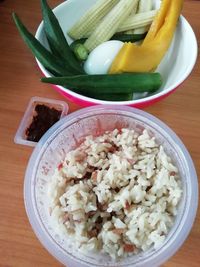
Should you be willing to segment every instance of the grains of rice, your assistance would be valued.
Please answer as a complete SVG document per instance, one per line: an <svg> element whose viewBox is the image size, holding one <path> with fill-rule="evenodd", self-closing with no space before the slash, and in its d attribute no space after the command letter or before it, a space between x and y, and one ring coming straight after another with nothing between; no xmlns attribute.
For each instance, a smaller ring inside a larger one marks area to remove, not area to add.
<svg viewBox="0 0 200 267"><path fill-rule="evenodd" d="M173 224L179 202L182 194L180 178L177 167L175 166L170 158L165 152L162 146L158 145L154 137L150 136L146 129L141 134L129 129L123 129L119 130L115 130L98 137L88 136L82 144L75 150L68 152L64 160L55 171L50 183L48 193L50 201L51 219L55 226L55 231L72 236L78 248L88 253L90 251L98 251L109 254L114 259L137 253L141 251L145 251L153 246L156 248L164 242L165 238Z"/></svg>

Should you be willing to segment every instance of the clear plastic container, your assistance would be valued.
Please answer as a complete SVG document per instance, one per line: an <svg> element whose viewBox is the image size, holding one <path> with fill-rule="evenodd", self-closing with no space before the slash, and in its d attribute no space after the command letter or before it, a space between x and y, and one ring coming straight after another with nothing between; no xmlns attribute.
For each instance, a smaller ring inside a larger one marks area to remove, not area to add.
<svg viewBox="0 0 200 267"><path fill-rule="evenodd" d="M40 97L35 96L34 98L33 96L29 102L29 103L22 119L18 128L18 129L14 138L14 142L17 144L19 144L31 146L36 146L37 142L30 141L26 139L26 129L28 128L32 121L35 114L35 108L37 104L44 104L44 105L49 107L50 108L54 108L61 112L61 114L60 119L64 117L68 112L68 105L66 102L58 100L51 99Z"/></svg>
<svg viewBox="0 0 200 267"><path fill-rule="evenodd" d="M75 112L64 118L53 126L42 138L36 147L30 159L25 176L24 194L26 210L31 224L36 235L47 250L61 262L69 267L104 267L102 266L123 267L140 266L147 267L159 266L173 255L181 246L191 230L196 214L198 202L198 184L195 169L191 158L187 150L181 141L171 129L159 120L151 115L143 111L128 107L118 106L106 106L102 105L83 109L79 111ZM76 147L78 143L82 141L86 135L92 134L97 136L107 130L111 130L122 127L127 127L136 129L141 132L145 127L152 135L156 136L157 142L163 145L166 151L172 158L179 170L182 181L183 189L183 194L182 199L179 205L178 212L174 225L162 246L157 249L152 248L146 252L124 259L118 262L113 261L107 256L100 254L91 254L87 255L83 254L73 247L73 242L66 236L59 236L54 230L50 222L47 197L46 193L49 179L55 169L68 151Z"/></svg>

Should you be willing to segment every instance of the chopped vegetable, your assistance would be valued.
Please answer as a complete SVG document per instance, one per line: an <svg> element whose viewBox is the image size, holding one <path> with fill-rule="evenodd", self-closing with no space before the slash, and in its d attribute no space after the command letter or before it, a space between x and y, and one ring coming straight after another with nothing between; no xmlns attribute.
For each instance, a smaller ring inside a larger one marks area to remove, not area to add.
<svg viewBox="0 0 200 267"><path fill-rule="evenodd" d="M152 25L149 32L146 37L142 45L138 46L134 44L129 43L125 43L113 62L110 69L109 73L135 72L150 72L155 70L162 60L166 53L170 45L176 29L178 19L181 13L183 2L183 0L171 0L169 6L169 0L163 0L161 6L161 10Z"/></svg>
<svg viewBox="0 0 200 267"><path fill-rule="evenodd" d="M14 12L13 14L13 18L18 29L23 39L34 55L43 65L47 70L51 71L54 75L58 76L63 75L72 75L73 73L70 68L67 68L57 57L53 55L44 47L41 44L26 28L18 17Z"/></svg>
<svg viewBox="0 0 200 267"><path fill-rule="evenodd" d="M88 21L88 14L81 18L77 24L69 31L75 34L79 34L79 38L69 46L56 17L45 0L41 0L43 15L45 33L51 50L51 52L46 49L26 28L22 23L16 14L13 14L14 21L22 37L35 56L47 70L49 70L55 77L41 79L42 82L55 84L64 86L75 92L98 99L113 101L127 101L133 99L133 93L142 93L144 92L151 93L159 89L162 83L161 75L158 73L137 73L140 71L134 71L134 73L111 74L93 75L87 75L85 74L80 62L86 60L90 51L103 42L112 39L132 42L140 40L146 36L146 32L141 34L133 34L129 35L120 33L114 34L123 28L125 29L143 27L151 23L157 11L144 12L133 16L138 5L138 0L100 0L86 13L91 15ZM131 64L126 57L122 57L122 62L120 62L118 72L130 72L123 69L130 69L135 65L143 64L142 59L140 62L131 60ZM159 30L162 34L162 28L165 24L162 16L157 15L159 22L155 22L156 32L153 28L149 39L155 35L159 35ZM123 45L122 51L125 46L125 56L132 58L132 52L131 43ZM83 38L79 39L81 35L84 36L93 30L88 39ZM148 64L148 57L144 54L143 59ZM176 6L175 4L169 9L172 10ZM172 15L172 19L175 23L175 19ZM127 68L128 64L132 65ZM170 11L175 15L175 12Z"/></svg>
<svg viewBox="0 0 200 267"><path fill-rule="evenodd" d="M124 251L128 253L133 252L135 250L135 246L132 244L124 244Z"/></svg>
<svg viewBox="0 0 200 267"><path fill-rule="evenodd" d="M118 40L124 42L136 42L144 39L147 33L139 34L129 34L117 33L113 35L111 39L112 40Z"/></svg>
<svg viewBox="0 0 200 267"><path fill-rule="evenodd" d="M127 16L128 19L130 16L132 17L137 13L138 7L140 0L138 2L138 3L134 8L128 18ZM122 33L126 34L127 32L127 34L131 33L129 34L133 34L133 30L128 31L130 32L126 31Z"/></svg>
<svg viewBox="0 0 200 267"><path fill-rule="evenodd" d="M87 38L79 38L81 39L74 40L70 45L70 47L72 50L73 51L76 45L79 44L84 44Z"/></svg>
<svg viewBox="0 0 200 267"><path fill-rule="evenodd" d="M150 25L153 21L157 12L157 10L152 10L147 12L136 14L133 16L129 16L124 22L117 30L117 32L121 32L129 30L135 29L146 26Z"/></svg>
<svg viewBox="0 0 200 267"><path fill-rule="evenodd" d="M138 3L138 0L122 0L117 4L113 7L113 8L102 20L86 41L85 44L86 48L90 51L91 51L100 44L104 42L109 40L114 34L119 27L125 20Z"/></svg>
<svg viewBox="0 0 200 267"><path fill-rule="evenodd" d="M117 33L113 35L110 39L111 40L116 40L124 42L134 42L142 40L146 37L147 31L146 33L140 34L131 34ZM72 42L70 46L73 51L74 49L75 48L77 44L84 44L86 42L87 38L80 38L82 39L78 39Z"/></svg>
<svg viewBox="0 0 200 267"><path fill-rule="evenodd" d="M90 95L92 94L85 94L85 96L91 97L96 99L110 101L128 101L133 100L133 93L121 94L123 93L117 94L113 93L109 94L105 94L99 93L100 94L96 93L98 94L93 93L95 94Z"/></svg>
<svg viewBox="0 0 200 267"><path fill-rule="evenodd" d="M41 0L41 2L43 17L45 33L47 37L51 50L53 51L55 55L59 57L63 62L65 64L73 71L71 72L83 74L84 73L83 69L80 65L80 64L72 52L68 44L63 32L57 19L53 12L48 5L46 0Z"/></svg>
<svg viewBox="0 0 200 267"><path fill-rule="evenodd" d="M146 43L153 40L156 36L158 32L164 24L166 18L169 13L170 5L171 7L172 0L163 0L160 8L151 26L147 36L146 37L144 41L144 43Z"/></svg>
<svg viewBox="0 0 200 267"><path fill-rule="evenodd" d="M124 94L136 92L153 92L159 89L162 83L161 75L158 73L123 73L125 74L101 75L76 75L74 76L60 77L42 78L41 80L42 82L66 86L74 91L78 93L84 94L91 95L91 96L98 93L105 94L113 94L111 93L120 94Z"/></svg>
<svg viewBox="0 0 200 267"><path fill-rule="evenodd" d="M140 13L151 11L153 9L153 5L152 0L140 0L139 3L138 12L137 10L138 15ZM144 27L140 27L140 28L134 30L133 33L136 34L142 34L148 32L149 28L150 25Z"/></svg>
<svg viewBox="0 0 200 267"><path fill-rule="evenodd" d="M99 23L102 18L110 11L113 6L119 2L119 0L101 0L99 1L98 1L81 17L70 30L69 29L68 35L74 39L79 39L83 37L88 36L88 33L92 32L96 27Z"/></svg>
<svg viewBox="0 0 200 267"><path fill-rule="evenodd" d="M72 48L73 51L76 56L76 58L80 60L81 61L85 61L88 57L88 51L83 44L79 43L77 43L73 45Z"/></svg>
<svg viewBox="0 0 200 267"><path fill-rule="evenodd" d="M124 233L125 231L125 229L123 228L116 228L112 230L113 232L114 233L120 235Z"/></svg>

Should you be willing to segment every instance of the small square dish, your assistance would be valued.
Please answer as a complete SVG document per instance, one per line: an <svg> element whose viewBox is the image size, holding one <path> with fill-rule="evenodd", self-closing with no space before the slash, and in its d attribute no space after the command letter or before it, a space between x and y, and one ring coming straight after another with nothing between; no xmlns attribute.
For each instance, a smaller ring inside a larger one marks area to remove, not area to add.
<svg viewBox="0 0 200 267"><path fill-rule="evenodd" d="M68 113L69 108L67 103L63 101L51 99L40 97L32 97L24 114L14 138L14 143L19 144L26 145L34 147L47 130Z"/></svg>

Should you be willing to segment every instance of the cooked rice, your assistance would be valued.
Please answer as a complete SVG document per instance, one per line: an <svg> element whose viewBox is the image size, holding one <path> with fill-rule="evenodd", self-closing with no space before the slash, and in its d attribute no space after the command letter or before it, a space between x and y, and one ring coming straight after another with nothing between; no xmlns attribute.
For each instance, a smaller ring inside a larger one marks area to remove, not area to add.
<svg viewBox="0 0 200 267"><path fill-rule="evenodd" d="M109 254L113 258L118 258L144 251L153 246L156 248L161 246L174 222L174 219L177 213L177 207L182 194L180 178L177 169L172 162L171 158L166 154L162 146L157 144L155 137L151 137L145 129L141 135L131 129L126 129L118 130L116 129L111 132L107 132L103 135L98 137L88 136L82 144L75 150L68 152L64 160L55 171L50 183L49 190L52 223L54 222L57 230L62 234L66 234L72 236L77 247L87 253L91 251L98 251Z"/></svg>

